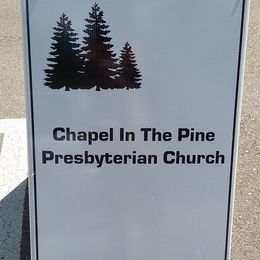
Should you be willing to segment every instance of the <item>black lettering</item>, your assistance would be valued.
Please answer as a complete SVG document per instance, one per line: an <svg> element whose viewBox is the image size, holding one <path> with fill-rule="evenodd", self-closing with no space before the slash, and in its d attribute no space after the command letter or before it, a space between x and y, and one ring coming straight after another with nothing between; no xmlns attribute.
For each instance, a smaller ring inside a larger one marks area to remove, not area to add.
<svg viewBox="0 0 260 260"><path fill-rule="evenodd" d="M56 153L55 158L55 164L58 164L59 163L59 159L63 159L63 155L58 154L58 156Z"/></svg>
<svg viewBox="0 0 260 260"><path fill-rule="evenodd" d="M55 128L53 131L53 137L55 141L64 141L65 139L65 135L58 136L60 135L58 135L59 131L61 133L65 133L65 129L63 128Z"/></svg>
<svg viewBox="0 0 260 260"><path fill-rule="evenodd" d="M100 135L99 136L101 141L108 141L109 139L109 134L106 132L100 132Z"/></svg>
<svg viewBox="0 0 260 260"><path fill-rule="evenodd" d="M71 155L65 155L64 158L64 163L68 164L72 164L73 162L73 156Z"/></svg>
<svg viewBox="0 0 260 260"><path fill-rule="evenodd" d="M214 164L215 162L215 156L213 155L209 155L205 157L207 158L205 159L207 164Z"/></svg>
<svg viewBox="0 0 260 260"><path fill-rule="evenodd" d="M182 141L184 138L188 138L189 136L189 129L185 128L179 128L178 131L178 141Z"/></svg>
<svg viewBox="0 0 260 260"><path fill-rule="evenodd" d="M120 155L115 155L114 158L114 163L117 164L122 164L122 156Z"/></svg>
<svg viewBox="0 0 260 260"><path fill-rule="evenodd" d="M215 139L215 133L213 132L208 132L206 135L206 140L209 141L214 141Z"/></svg>
<svg viewBox="0 0 260 260"><path fill-rule="evenodd" d="M85 164L93 164L95 160L94 156L90 154L88 154L87 150L85 153Z"/></svg>
<svg viewBox="0 0 260 260"><path fill-rule="evenodd" d="M54 153L51 151L43 151L42 154L42 160L43 164L46 164L48 160L49 161L50 161L54 159Z"/></svg>
<svg viewBox="0 0 260 260"><path fill-rule="evenodd" d="M96 132L89 132L88 138L89 136L88 144L91 145L92 145L93 141L97 141L98 139L98 133Z"/></svg>
<svg viewBox="0 0 260 260"><path fill-rule="evenodd" d="M156 155L148 155L148 164L157 164L157 159L158 159Z"/></svg>
<svg viewBox="0 0 260 260"><path fill-rule="evenodd" d="M84 162L83 157L82 155L78 154L76 156L75 154L74 160L75 164L82 164Z"/></svg>
<svg viewBox="0 0 260 260"><path fill-rule="evenodd" d="M175 152L171 151L168 151L164 153L163 159L164 163L168 164L172 164L175 163L175 159L173 157L175 156Z"/></svg>
<svg viewBox="0 0 260 260"><path fill-rule="evenodd" d="M80 131L82 132L78 132L77 139L79 141L86 141L87 140L87 136L86 132Z"/></svg>
<svg viewBox="0 0 260 260"><path fill-rule="evenodd" d="M66 128L66 139L67 141L71 140L76 141L76 133L75 132L70 130L70 128Z"/></svg>
<svg viewBox="0 0 260 260"><path fill-rule="evenodd" d="M144 134L144 141L148 141L148 134L151 130L151 128L141 128L141 132L145 133Z"/></svg>
<svg viewBox="0 0 260 260"><path fill-rule="evenodd" d="M197 163L200 164L201 164L203 158L204 160L206 157L206 161L208 156L203 155L199 154L197 157Z"/></svg>
<svg viewBox="0 0 260 260"><path fill-rule="evenodd" d="M221 163L219 164L224 164L225 162L225 157L222 153L221 155L219 151L217 151L216 154L216 159L215 163L217 164Z"/></svg>

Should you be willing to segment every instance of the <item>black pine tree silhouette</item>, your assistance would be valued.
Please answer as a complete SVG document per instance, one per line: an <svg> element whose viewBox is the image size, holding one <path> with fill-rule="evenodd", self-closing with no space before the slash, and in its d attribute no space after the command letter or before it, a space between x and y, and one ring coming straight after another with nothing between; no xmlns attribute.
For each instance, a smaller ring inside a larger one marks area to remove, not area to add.
<svg viewBox="0 0 260 260"><path fill-rule="evenodd" d="M131 89L140 88L141 84L141 74L138 68L137 69L137 64L135 58L135 54L133 53L131 45L127 42L123 48L123 50L121 50L121 53L119 61L118 76L117 80L118 84L118 88L122 88Z"/></svg>
<svg viewBox="0 0 260 260"><path fill-rule="evenodd" d="M83 47L82 47L84 63L83 72L84 73L82 85L88 86L88 88L96 86L96 91L100 91L102 89L114 88L114 77L116 76L117 62L116 56L111 49L114 46L110 43L112 38L107 36L110 32L108 29L109 27L103 18L103 12L97 3L95 3L92 8L91 12L89 12L89 18L85 19L87 23L83 32L87 35L83 37Z"/></svg>
<svg viewBox="0 0 260 260"><path fill-rule="evenodd" d="M54 30L52 39L55 41L51 45L52 50L49 54L53 57L47 59L50 63L47 64L49 68L45 70L46 77L45 80L45 85L53 89L59 89L65 87L66 92L68 90L78 88L79 80L79 72L83 64L80 55L81 51L80 48L80 44L77 43L77 35L72 28L72 23L67 16L63 13L56 25L53 29Z"/></svg>

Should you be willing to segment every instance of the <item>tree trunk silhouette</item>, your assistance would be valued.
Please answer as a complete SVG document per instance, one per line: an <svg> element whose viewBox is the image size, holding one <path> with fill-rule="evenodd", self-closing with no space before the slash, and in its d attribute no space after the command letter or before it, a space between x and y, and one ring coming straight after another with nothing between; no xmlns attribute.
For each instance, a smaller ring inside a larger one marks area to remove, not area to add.
<svg viewBox="0 0 260 260"><path fill-rule="evenodd" d="M81 51L79 48L80 44L76 43L78 39L76 34L72 28L72 24L68 17L63 13L58 22L57 21L57 26L53 28L54 32L52 38L54 42L51 45L51 52L49 53L51 57L47 59L50 63L47 64L48 68L49 69L45 69L45 85L53 89L59 89L65 87L65 90L74 89L78 88L78 83L79 71L83 64L80 55Z"/></svg>
<svg viewBox="0 0 260 260"><path fill-rule="evenodd" d="M82 56L84 61L82 83L82 85L86 85L89 88L96 87L96 91L100 91L102 89L114 88L113 86L114 80L113 80L116 75L117 63L116 65L117 60L112 50L113 45L110 43L112 38L107 36L110 32L108 29L109 27L103 18L103 12L96 2L89 13L89 18L85 19L86 23L84 33L86 34L83 38Z"/></svg>
<svg viewBox="0 0 260 260"><path fill-rule="evenodd" d="M127 42L123 48L121 52L118 69L118 77L116 78L117 82L118 88L126 88L127 90L132 89L140 88L141 84L141 74L138 68L137 69L137 64L135 58L135 54L133 53L131 45Z"/></svg>

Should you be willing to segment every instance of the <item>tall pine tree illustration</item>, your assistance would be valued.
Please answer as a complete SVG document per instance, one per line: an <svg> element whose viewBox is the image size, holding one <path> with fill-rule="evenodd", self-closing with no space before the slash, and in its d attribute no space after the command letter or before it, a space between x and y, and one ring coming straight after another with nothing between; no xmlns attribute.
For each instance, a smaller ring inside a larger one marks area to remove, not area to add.
<svg viewBox="0 0 260 260"><path fill-rule="evenodd" d="M121 49L121 53L119 61L118 76L117 80L118 88L134 89L142 87L141 86L141 74L138 68L137 69L137 64L135 59L135 55L130 44L127 41L126 43L122 50Z"/></svg>
<svg viewBox="0 0 260 260"><path fill-rule="evenodd" d="M59 89L65 87L66 92L68 90L78 88L79 84L79 72L81 69L83 64L80 55L81 51L80 48L80 44L77 43L77 35L72 28L72 23L67 16L63 13L56 25L53 29L54 30L52 40L54 41L51 45L52 51L48 53L52 56L47 59L50 63L47 63L48 69L45 70L46 77L45 78L45 85L53 89Z"/></svg>
<svg viewBox="0 0 260 260"><path fill-rule="evenodd" d="M100 91L102 89L110 89L114 88L114 78L116 75L117 63L116 54L113 53L112 49L113 45L110 43L112 38L107 35L111 32L107 29L110 27L106 24L106 22L103 18L103 12L97 3L95 3L92 8L91 12L89 12L89 18L85 19L86 23L84 33L86 34L83 38L83 45L82 49L84 62L83 74L84 79L82 85L88 86L86 88L96 87L96 91Z"/></svg>

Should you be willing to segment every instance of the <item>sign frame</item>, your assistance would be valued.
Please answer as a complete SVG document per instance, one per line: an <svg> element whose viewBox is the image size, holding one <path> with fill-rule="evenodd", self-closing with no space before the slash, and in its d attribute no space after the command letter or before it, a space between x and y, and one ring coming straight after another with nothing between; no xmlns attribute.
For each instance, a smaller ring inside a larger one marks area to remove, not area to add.
<svg viewBox="0 0 260 260"><path fill-rule="evenodd" d="M29 0L22 0L23 24L24 59L26 94L27 114L27 120L28 154L29 161L28 164L29 205L30 213L30 234L31 256L31 260L40 260L39 255L38 244L37 199L37 167L35 157L35 139L34 122L35 120L33 94L32 77L31 47L30 44L30 25ZM244 71L246 55L246 50L248 30L249 16L250 4L250 0L241 0L243 3L241 20L240 37L237 71L237 78L235 100L232 144L232 150L230 168L229 193L227 216L226 231L225 254L225 258L222 260L230 260L231 241L233 218L235 186L238 150L239 133L242 93L243 89Z"/></svg>

